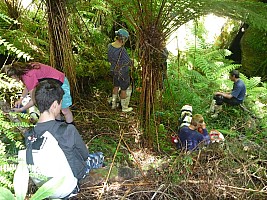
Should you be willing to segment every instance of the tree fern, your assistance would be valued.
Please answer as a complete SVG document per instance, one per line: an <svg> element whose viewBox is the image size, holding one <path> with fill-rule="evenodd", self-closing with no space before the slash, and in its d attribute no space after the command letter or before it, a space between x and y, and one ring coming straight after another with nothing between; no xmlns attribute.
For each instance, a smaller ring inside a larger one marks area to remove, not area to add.
<svg viewBox="0 0 267 200"><path fill-rule="evenodd" d="M245 76L243 75L241 75L242 81L243 79L246 85L248 91L249 90L250 90L258 86L259 86L259 85L261 82L261 77L252 77L249 79L245 78Z"/></svg>
<svg viewBox="0 0 267 200"><path fill-rule="evenodd" d="M20 23L18 21L13 19L2 13L0 13L0 29L4 30L8 30L6 29L10 28L10 26L14 24L15 25Z"/></svg>
<svg viewBox="0 0 267 200"><path fill-rule="evenodd" d="M4 48L8 53L8 54L15 55L18 59L21 58L25 59L25 61L29 61L29 60L33 59L29 54L22 51L17 48L12 44L6 41L6 39L3 39L1 36L0 39L0 46Z"/></svg>
<svg viewBox="0 0 267 200"><path fill-rule="evenodd" d="M0 170L0 184L2 187L6 187L10 189L14 187L13 186L12 180L8 179L7 174L2 174L1 171L1 167Z"/></svg>
<svg viewBox="0 0 267 200"><path fill-rule="evenodd" d="M239 64L229 64L231 65L227 65L222 67L218 67L214 78L216 78L214 79L220 78L224 75L226 74L228 75L230 71L236 69L240 68L241 65Z"/></svg>
<svg viewBox="0 0 267 200"><path fill-rule="evenodd" d="M211 81L215 81L225 74L228 74L230 70L236 69L240 67L240 65L236 64L230 64L230 61L225 58L225 56L227 56L231 53L229 50L225 49L218 49L214 48L204 49L198 49L194 50L190 47L188 54L189 65L193 65L193 69L203 74L207 79Z"/></svg>

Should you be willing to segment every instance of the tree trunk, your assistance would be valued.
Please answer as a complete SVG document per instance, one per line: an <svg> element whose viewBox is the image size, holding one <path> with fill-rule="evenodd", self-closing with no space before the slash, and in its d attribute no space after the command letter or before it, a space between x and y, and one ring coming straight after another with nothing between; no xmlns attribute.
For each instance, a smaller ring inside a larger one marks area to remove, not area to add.
<svg viewBox="0 0 267 200"><path fill-rule="evenodd" d="M74 58L72 52L72 48L70 40L70 36L68 28L67 14L66 9L66 0L46 0L47 5L48 17L49 36L50 48L50 58L51 66L60 70L64 72L70 83L72 96L78 96L77 82L76 78L75 65Z"/></svg>
<svg viewBox="0 0 267 200"><path fill-rule="evenodd" d="M140 111L143 118L143 126L145 131L144 138L146 143L146 147L152 148L153 146L155 135L157 131L157 126L156 121L154 117L155 111L161 108L161 104L162 80L162 69L161 65L162 61L161 59L164 40L162 32L159 30L157 26L152 27L148 26L143 28L141 32L139 32L139 38L142 38L139 42L139 53L140 63L142 67L142 90L140 99L141 101ZM153 32L151 31L153 28ZM154 132L151 128L153 128Z"/></svg>

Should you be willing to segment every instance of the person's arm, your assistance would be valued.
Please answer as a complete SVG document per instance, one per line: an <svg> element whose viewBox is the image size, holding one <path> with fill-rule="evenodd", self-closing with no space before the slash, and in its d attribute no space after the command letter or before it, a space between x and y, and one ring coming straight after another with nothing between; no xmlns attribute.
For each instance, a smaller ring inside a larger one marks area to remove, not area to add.
<svg viewBox="0 0 267 200"><path fill-rule="evenodd" d="M203 130L202 137L201 141L204 141L205 144L209 144L210 140L210 138L208 132L206 128L206 124L204 122L201 126L202 130Z"/></svg>
<svg viewBox="0 0 267 200"><path fill-rule="evenodd" d="M133 66L133 60L130 59L130 57L127 52L125 48L123 47L121 54L121 58L120 59L122 67L123 66L127 66L125 65L132 66Z"/></svg>
<svg viewBox="0 0 267 200"><path fill-rule="evenodd" d="M76 129L74 125L70 125L68 126L73 126L74 132L73 130L74 144L75 148L77 148L77 149L82 157L83 157L84 160L87 160L89 153L88 149L77 129Z"/></svg>
<svg viewBox="0 0 267 200"><path fill-rule="evenodd" d="M14 105L15 108L19 108L21 104L23 99L27 96L28 92L29 92L27 88L25 87L19 100L16 101Z"/></svg>
<svg viewBox="0 0 267 200"><path fill-rule="evenodd" d="M18 106L15 107L15 108L13 108L13 110L14 112L22 112L28 109L34 105L34 103L32 99L24 106L20 108L21 103L24 97L26 97L27 94L28 94L28 91L27 88L24 89L23 93L22 93L22 96L23 98L20 99L20 101L21 101L20 104L18 104ZM29 91L31 97L33 96L33 90ZM27 93L26 92L24 93L24 91L27 91ZM25 94L26 93L26 95ZM23 96L24 95L24 96Z"/></svg>
<svg viewBox="0 0 267 200"><path fill-rule="evenodd" d="M220 95L228 99L231 99L233 97L231 93L217 92L216 91L215 95Z"/></svg>
<svg viewBox="0 0 267 200"><path fill-rule="evenodd" d="M79 153L83 159L84 161L88 158L89 152L81 136L78 131L74 125L69 124L67 127L67 128L64 133L60 137L58 136L57 140L60 141L60 145L62 145L69 148L69 149L74 150L72 149L77 149Z"/></svg>

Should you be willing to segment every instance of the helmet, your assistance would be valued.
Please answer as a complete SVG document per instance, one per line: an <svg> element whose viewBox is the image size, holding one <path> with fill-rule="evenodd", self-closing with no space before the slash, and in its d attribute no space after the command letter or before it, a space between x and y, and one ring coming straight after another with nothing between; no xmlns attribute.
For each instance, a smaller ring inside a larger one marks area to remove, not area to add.
<svg viewBox="0 0 267 200"><path fill-rule="evenodd" d="M125 42L129 37L129 34L127 30L123 29L119 29L118 31L115 31L116 36L117 36Z"/></svg>

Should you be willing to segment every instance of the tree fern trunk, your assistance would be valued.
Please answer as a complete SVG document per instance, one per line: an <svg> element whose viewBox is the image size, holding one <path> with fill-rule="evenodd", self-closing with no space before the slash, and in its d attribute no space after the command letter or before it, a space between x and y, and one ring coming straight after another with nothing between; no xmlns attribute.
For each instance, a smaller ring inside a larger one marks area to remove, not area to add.
<svg viewBox="0 0 267 200"><path fill-rule="evenodd" d="M52 66L63 71L67 77L70 83L71 87L71 91L73 96L77 96L78 94L77 84L74 59L73 57L68 26L66 7L66 0L46 0L47 5L48 17L49 34L50 48L50 61Z"/></svg>
<svg viewBox="0 0 267 200"><path fill-rule="evenodd" d="M157 26L152 27L154 28L153 33L151 30L151 25L142 27L142 31L138 31L138 37L140 38L139 43L139 53L140 63L142 67L142 90L140 100L141 101L140 112L143 117L142 121L145 132L144 137L144 142L146 143L145 147L153 147L154 139L156 135L155 131L157 130L156 124L155 120L153 116L156 109L161 109L157 105L161 105L161 93L157 93L163 88L159 87L162 85L162 73L161 64L162 50L161 52L163 40L162 37L162 33L157 28Z"/></svg>

